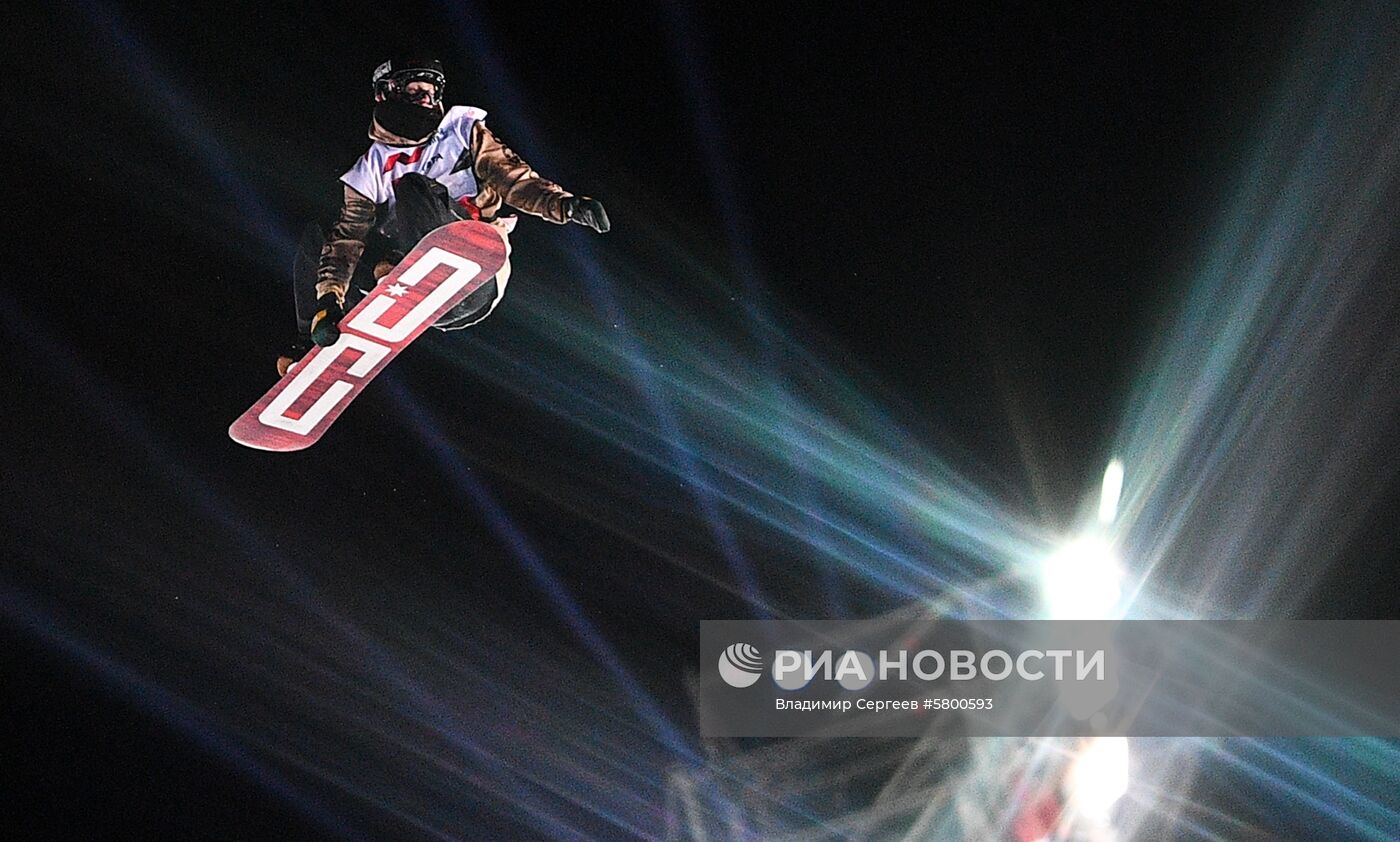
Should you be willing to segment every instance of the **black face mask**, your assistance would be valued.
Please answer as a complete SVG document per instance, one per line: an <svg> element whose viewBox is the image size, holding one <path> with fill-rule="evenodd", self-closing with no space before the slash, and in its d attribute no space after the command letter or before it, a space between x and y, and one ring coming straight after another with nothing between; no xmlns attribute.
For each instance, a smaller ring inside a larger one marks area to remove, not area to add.
<svg viewBox="0 0 1400 842"><path fill-rule="evenodd" d="M376 103L374 110L374 120L387 131L411 141L417 142L425 140L437 129L444 115L443 110L439 107L427 107L394 99L386 99Z"/></svg>

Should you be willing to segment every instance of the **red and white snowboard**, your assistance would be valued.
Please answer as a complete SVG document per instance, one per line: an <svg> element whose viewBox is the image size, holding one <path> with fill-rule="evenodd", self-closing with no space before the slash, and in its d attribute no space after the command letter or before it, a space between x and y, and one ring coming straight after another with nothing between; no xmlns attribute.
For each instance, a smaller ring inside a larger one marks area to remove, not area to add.
<svg viewBox="0 0 1400 842"><path fill-rule="evenodd" d="M339 324L341 338L331 346L314 348L231 426L228 433L234 440L249 447L273 451L296 451L314 444L361 391L394 357L445 313L497 274L506 261L507 251L502 233L491 225L474 221L453 222L429 233Z"/></svg>

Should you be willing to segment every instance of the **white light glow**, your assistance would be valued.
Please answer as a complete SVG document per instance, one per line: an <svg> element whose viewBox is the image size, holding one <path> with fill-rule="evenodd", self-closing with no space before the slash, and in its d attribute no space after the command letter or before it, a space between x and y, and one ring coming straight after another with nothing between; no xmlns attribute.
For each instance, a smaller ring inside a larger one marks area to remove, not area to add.
<svg viewBox="0 0 1400 842"><path fill-rule="evenodd" d="M1100 825L1108 825L1113 805L1126 793L1129 783L1129 749L1127 737L1100 737L1092 739L1073 761L1066 778L1069 804L1078 816Z"/></svg>
<svg viewBox="0 0 1400 842"><path fill-rule="evenodd" d="M1097 536L1086 536L1069 544L1046 560L1041 571L1042 596L1049 618L1056 620L1086 620L1109 619L1114 616L1121 594L1122 571L1112 547L1107 540Z"/></svg>
<svg viewBox="0 0 1400 842"><path fill-rule="evenodd" d="M1108 464L1103 478L1099 512L1099 523L1106 525L1113 523L1116 518L1123 485L1124 473L1123 463L1119 460L1115 459Z"/></svg>

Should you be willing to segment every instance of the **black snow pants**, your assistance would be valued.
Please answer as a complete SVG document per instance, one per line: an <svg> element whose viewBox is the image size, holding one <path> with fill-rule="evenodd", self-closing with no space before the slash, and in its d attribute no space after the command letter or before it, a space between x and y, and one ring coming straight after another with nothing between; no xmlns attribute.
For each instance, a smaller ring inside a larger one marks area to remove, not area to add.
<svg viewBox="0 0 1400 842"><path fill-rule="evenodd" d="M350 280L345 309L349 310L376 285L372 268L383 259L397 262L433 229L467 217L458 214L443 185L420 174L410 172L394 184L395 200L392 214L388 220L372 229L364 251ZM313 222L303 231L292 271L297 327L300 336L309 338L311 317L316 313L317 269L328 226ZM493 278L437 320L434 326L445 331L468 326L483 317L497 297L497 279Z"/></svg>

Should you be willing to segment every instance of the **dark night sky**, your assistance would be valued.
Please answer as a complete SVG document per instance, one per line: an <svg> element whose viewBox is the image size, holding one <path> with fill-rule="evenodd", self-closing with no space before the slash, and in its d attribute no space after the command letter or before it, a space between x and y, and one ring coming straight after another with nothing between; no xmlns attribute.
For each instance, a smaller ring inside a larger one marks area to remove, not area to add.
<svg viewBox="0 0 1400 842"><path fill-rule="evenodd" d="M1148 336L1207 232L1304 18L1301 6L1244 4L1206 10L1139 4L1085 13L968 4L960 13L896 10L856 17L852 6L714 4L675 15L667 4L496 3L477 10L493 50L478 63L441 6L363 4L296 11L223 5L62 3L59 19L30 7L15 33L43 27L44 54L27 63L17 135L26 140L25 166L6 170L21 230L10 243L6 335L20 344L7 438L23 442L10 467L9 552L28 558L55 552L42 537L69 520L74 530L101 529L95 499L152 494L143 480L125 484L120 453L143 439L114 437L102 414L137 412L190 471L209 473L256 509L282 547L317 570L377 527L356 505L383 499L405 525L467 550L487 542L478 523L447 524L431 502L451 493L424 455L381 430L388 404L369 402L360 424L347 417L321 447L281 464L236 448L223 438L224 425L264 388L289 318L284 277L229 224L242 211L230 184L248 184L267 204L269 225L289 235L336 200L336 177L364 147L368 75L393 43L417 42L441 50L449 70L448 100L487 107L493 128L550 178L606 201L616 228L599 247L623 256L644 255L629 237L656 211L695 237L684 247L719 266L733 266L724 231L749 231L763 305L794 314L831 343L826 351L875 377L912 414L905 423L973 460L1007 497L1057 522L1068 518L1101 469L1102 448ZM81 666L6 624L6 721L32 723L13 737L23 782L2 820L73 831L75 804L119 835L315 838L305 820ZM1388 500L1364 528L1353 555L1369 586L1327 583L1316 611L1386 612L1394 585ZM488 469L483 473L547 546L606 546L565 513ZM470 381L481 419L513 425L520 448L561 448L538 409ZM724 168L740 207L724 206L709 175L683 62L700 56ZM1037 504L1006 417L1009 392L1041 421L1028 446L1050 479ZM90 407L95 394L70 377L55 395L45 357L76 359L93 379L116 386L131 404ZM578 587L622 641L648 619L608 587ZM516 242L518 266L551 237L579 237L527 219ZM463 587L525 588L518 575L484 569L463 575ZM523 595L486 610L547 625ZM25 564L15 584L43 593L41 565ZM491 66L515 79L513 92L489 87ZM155 78L175 84L163 100L149 90ZM410 370L433 383L427 356Z"/></svg>
<svg viewBox="0 0 1400 842"><path fill-rule="evenodd" d="M1303 19L1281 9L1265 21L1243 4L1237 9L1062 13L1012 8L927 17L913 12L848 21L840 12L703 8L688 15L691 47L704 63L724 161L770 294L812 320L844 350L924 408L1006 476L1015 474L997 383L1055 385L1029 390L1055 424L1037 444L1064 479L1056 494L1075 497L1084 484L1076 441L1096 441L1107 432L1078 409L1118 401L1148 329L1193 256L1260 118L1261 101ZM270 335L249 340L279 343L277 273L238 253L238 237L220 229L240 208L204 161L219 154L169 129L165 116L188 120L233 157L220 162L256 190L286 235L337 200L335 178L364 147L365 72L392 43L453 44L452 28L435 6L397 6L393 26L377 25L372 7L295 15L212 10L195 14L102 6L175 90L157 105L108 29L78 10L53 49L70 70L52 83L62 94L62 110L50 117L42 104L24 109L37 134L53 138L41 154L82 164L19 171L35 192L74 198L41 203L35 230L58 229L81 237L117 266L153 270L164 294L149 306L163 315L163 329L118 337L119 325L104 324L89 337L94 352L130 341L184 369L170 352L185 345L186 307L203 307ZM621 232L656 205L708 236L695 245L726 261L718 201L708 179L666 7L524 4L480 9L500 62L529 106L528 118L509 112L510 91L492 96L465 47L443 50L452 78L450 99L487 107L494 129L561 184L603 196L609 184L637 185L651 204L639 209L613 203ZM54 319L86 312L85 289L59 308L46 306ZM54 132L57 115L83 114L83 125ZM145 377L144 357L107 361ZM535 131L558 155L524 148ZM201 260L197 278L176 270L187 259ZM838 258L821 243L845 242Z"/></svg>

